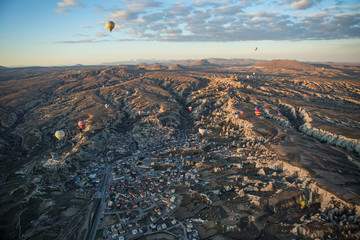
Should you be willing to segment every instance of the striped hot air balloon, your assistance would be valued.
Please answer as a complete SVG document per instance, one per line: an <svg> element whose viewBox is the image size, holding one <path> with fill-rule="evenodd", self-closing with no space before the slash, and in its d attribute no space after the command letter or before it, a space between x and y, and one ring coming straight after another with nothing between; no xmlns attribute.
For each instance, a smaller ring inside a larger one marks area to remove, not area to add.
<svg viewBox="0 0 360 240"><path fill-rule="evenodd" d="M260 109L256 109L255 111L255 115L258 117L260 117L260 116L262 112Z"/></svg>
<svg viewBox="0 0 360 240"><path fill-rule="evenodd" d="M190 112L192 109L192 107L190 106L188 108Z"/></svg>

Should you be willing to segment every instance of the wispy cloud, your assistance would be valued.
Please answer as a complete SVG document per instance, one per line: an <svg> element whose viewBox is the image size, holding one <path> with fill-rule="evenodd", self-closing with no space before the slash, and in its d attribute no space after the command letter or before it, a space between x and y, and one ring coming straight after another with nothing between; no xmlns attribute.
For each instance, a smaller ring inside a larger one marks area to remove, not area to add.
<svg viewBox="0 0 360 240"><path fill-rule="evenodd" d="M72 36L77 37L89 37L89 35L87 34L75 34Z"/></svg>
<svg viewBox="0 0 360 240"><path fill-rule="evenodd" d="M57 5L60 8L58 8L54 10L56 13L63 14L68 12L67 6L68 7L84 7L84 5L79 3L75 0L63 0L62 2L58 2Z"/></svg>
<svg viewBox="0 0 360 240"><path fill-rule="evenodd" d="M68 12L69 11L65 8L58 8L54 10L56 13L60 14L64 14Z"/></svg>
<svg viewBox="0 0 360 240"><path fill-rule="evenodd" d="M99 38L105 37L110 35L103 32L97 32L96 37Z"/></svg>
<svg viewBox="0 0 360 240"><path fill-rule="evenodd" d="M355 11L360 9L360 4L352 6L345 6L345 8L351 10Z"/></svg>
<svg viewBox="0 0 360 240"><path fill-rule="evenodd" d="M299 0L294 2L290 5L293 7L297 9L302 10L307 9L313 6L314 4L313 0Z"/></svg>
<svg viewBox="0 0 360 240"><path fill-rule="evenodd" d="M87 25L80 25L79 28L91 28L91 26Z"/></svg>
<svg viewBox="0 0 360 240"><path fill-rule="evenodd" d="M58 7L78 7L83 5L78 3L77 4L76 0L62 0L64 1L60 2L57 3Z"/></svg>
<svg viewBox="0 0 360 240"><path fill-rule="evenodd" d="M83 39L81 40L62 41L57 41L52 43L61 44L67 44L82 43L95 43L108 41L110 40L105 39L101 40L89 39Z"/></svg>

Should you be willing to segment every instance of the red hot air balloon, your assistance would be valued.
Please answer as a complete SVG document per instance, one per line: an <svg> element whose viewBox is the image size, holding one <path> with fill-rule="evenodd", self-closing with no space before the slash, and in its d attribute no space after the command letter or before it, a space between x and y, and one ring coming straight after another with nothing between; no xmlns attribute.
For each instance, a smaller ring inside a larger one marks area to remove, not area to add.
<svg viewBox="0 0 360 240"><path fill-rule="evenodd" d="M188 108L190 112L192 109L192 107L190 106Z"/></svg>
<svg viewBox="0 0 360 240"><path fill-rule="evenodd" d="M82 129L86 126L86 122L82 120L78 122L78 126Z"/></svg>
<svg viewBox="0 0 360 240"><path fill-rule="evenodd" d="M255 112L256 116L259 117L260 117L260 116L262 112L260 109L256 109Z"/></svg>
<svg viewBox="0 0 360 240"><path fill-rule="evenodd" d="M240 111L240 114L243 115L244 115L244 111Z"/></svg>

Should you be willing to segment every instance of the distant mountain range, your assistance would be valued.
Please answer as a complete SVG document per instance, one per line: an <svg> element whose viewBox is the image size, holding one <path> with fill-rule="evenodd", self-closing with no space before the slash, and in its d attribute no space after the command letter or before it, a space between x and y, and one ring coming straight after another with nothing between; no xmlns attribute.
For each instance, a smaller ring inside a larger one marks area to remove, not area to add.
<svg viewBox="0 0 360 240"><path fill-rule="evenodd" d="M16 65L8 67L0 66L0 69L15 68L20 68L29 67L33 68L48 67L91 67L98 66L129 65L156 65L156 64L169 67L169 66L173 66L178 65L182 67L188 67L186 66L195 67L216 67L215 65L226 67L236 66L238 67L249 66L269 62L269 65L264 64L263 67L271 67L270 65L276 65L280 63L289 66L294 62L299 63L295 65L303 69L304 65L300 66L302 64L306 64L318 66L322 64L331 65L360 65L360 63L356 62L311 62L307 61L305 62L301 61L284 59L280 60L272 60L252 59L232 58L234 59L218 58L208 58L206 59L188 59L176 60L154 59L138 59L121 61L111 62L106 62L99 64L85 65L81 64L71 65L47 66L32 66Z"/></svg>

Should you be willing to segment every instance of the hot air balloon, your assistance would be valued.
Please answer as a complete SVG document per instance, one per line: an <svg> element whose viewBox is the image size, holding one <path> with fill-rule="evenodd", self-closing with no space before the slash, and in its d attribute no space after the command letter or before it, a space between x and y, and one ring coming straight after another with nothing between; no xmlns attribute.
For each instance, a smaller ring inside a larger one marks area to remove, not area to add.
<svg viewBox="0 0 360 240"><path fill-rule="evenodd" d="M307 200L304 200L300 202L302 208L305 208L308 204Z"/></svg>
<svg viewBox="0 0 360 240"><path fill-rule="evenodd" d="M112 21L107 21L106 23L106 27L111 33L114 28L115 26L115 23Z"/></svg>
<svg viewBox="0 0 360 240"><path fill-rule="evenodd" d="M251 76L247 75L247 79L250 79L250 77Z"/></svg>
<svg viewBox="0 0 360 240"><path fill-rule="evenodd" d="M278 116L282 116L282 114L279 110L278 115Z"/></svg>
<svg viewBox="0 0 360 240"><path fill-rule="evenodd" d="M325 69L326 68L322 67L322 71L325 71Z"/></svg>
<svg viewBox="0 0 360 240"><path fill-rule="evenodd" d="M198 93L201 93L201 90L198 90Z"/></svg>
<svg viewBox="0 0 360 240"><path fill-rule="evenodd" d="M188 108L190 112L192 109L192 107L190 106Z"/></svg>
<svg viewBox="0 0 360 240"><path fill-rule="evenodd" d="M256 47L254 49L256 52L258 48Z"/></svg>
<svg viewBox="0 0 360 240"><path fill-rule="evenodd" d="M240 113L242 115L244 115L244 111L241 110Z"/></svg>
<svg viewBox="0 0 360 240"><path fill-rule="evenodd" d="M55 137L59 140L60 140L64 139L65 135L65 132L62 130L57 131L55 133Z"/></svg>
<svg viewBox="0 0 360 240"><path fill-rule="evenodd" d="M239 114L235 114L235 117L238 118L239 118L240 115Z"/></svg>
<svg viewBox="0 0 360 240"><path fill-rule="evenodd" d="M105 108L108 108L110 106L107 104L105 104Z"/></svg>
<svg viewBox="0 0 360 240"><path fill-rule="evenodd" d="M202 136L203 135L207 132L207 129L206 128L202 126L202 127L199 128L199 132Z"/></svg>
<svg viewBox="0 0 360 240"><path fill-rule="evenodd" d="M82 120L78 122L78 126L82 129L86 126L86 122Z"/></svg>
<svg viewBox="0 0 360 240"><path fill-rule="evenodd" d="M257 117L261 117L260 116L262 112L260 109L256 109L258 110L255 110L255 114Z"/></svg>
<svg viewBox="0 0 360 240"><path fill-rule="evenodd" d="M260 107L256 106L255 107L254 109L256 110L260 110Z"/></svg>

